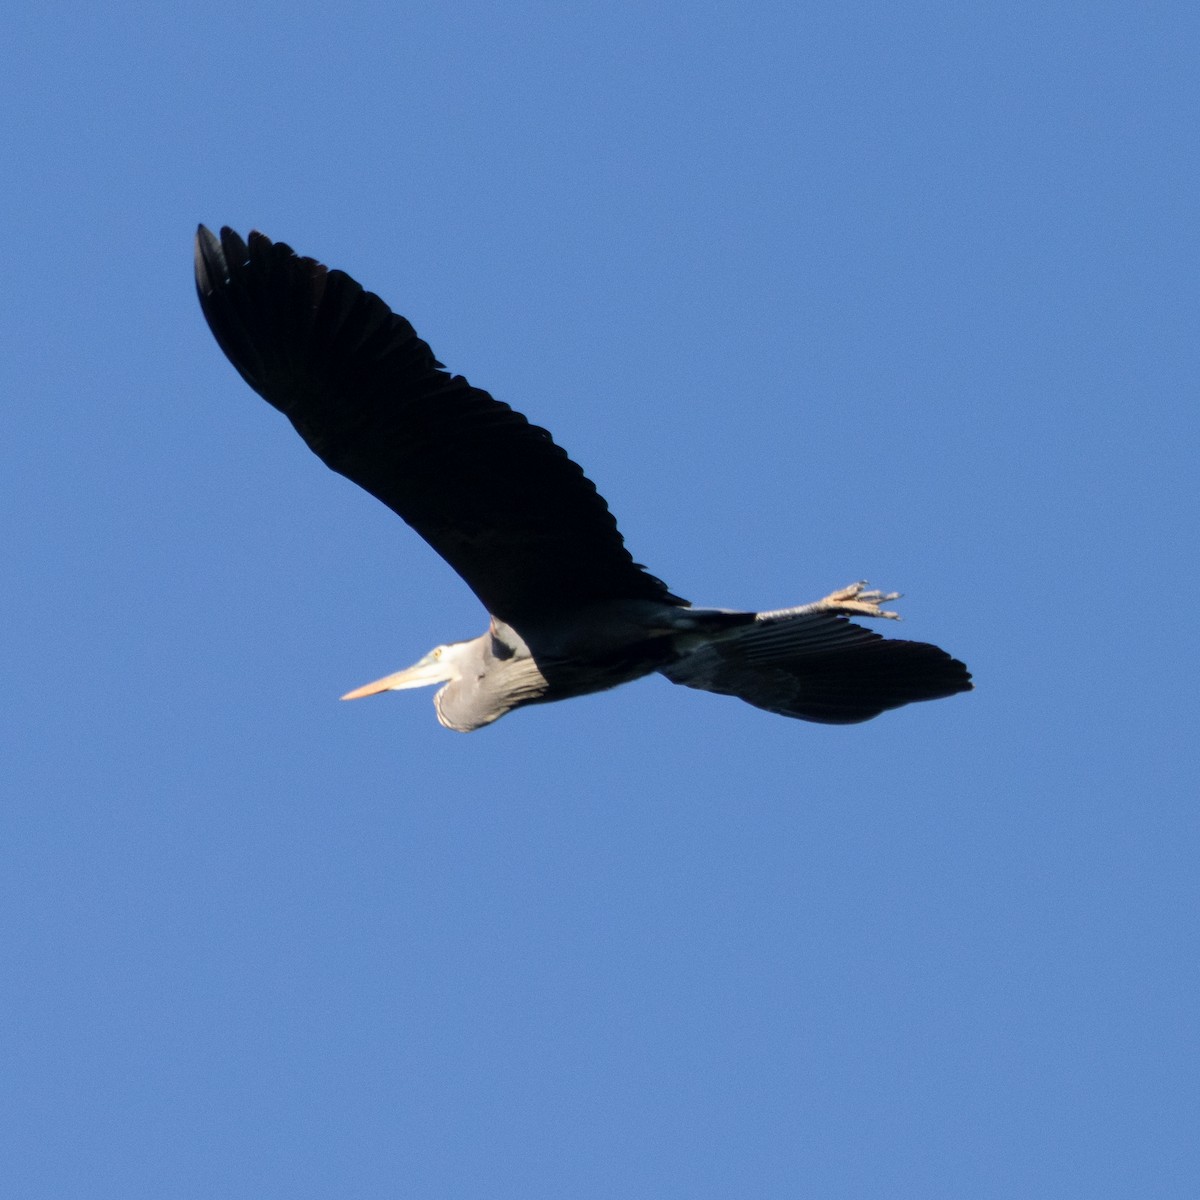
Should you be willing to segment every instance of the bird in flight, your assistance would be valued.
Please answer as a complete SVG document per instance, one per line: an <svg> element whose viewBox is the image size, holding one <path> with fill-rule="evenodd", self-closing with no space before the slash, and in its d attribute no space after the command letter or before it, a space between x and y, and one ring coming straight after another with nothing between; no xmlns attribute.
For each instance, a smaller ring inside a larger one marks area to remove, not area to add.
<svg viewBox="0 0 1200 1200"><path fill-rule="evenodd" d="M545 429L443 367L407 320L346 275L252 231L247 242L227 227L218 237L200 225L195 244L196 285L203 313L218 344L247 383L286 417L320 460L385 503L429 543L464 580L490 615L489 629L477 638L438 646L412 666L350 692L343 699L436 684L435 707L441 725L461 733L479 729L518 707L601 691L658 671L677 684L733 696L776 714L829 724L857 723L906 704L951 696L972 689L966 666L931 644L884 638L848 618L896 618L882 606L898 597L854 583L808 605L758 613L694 607L632 560L603 497Z"/></svg>

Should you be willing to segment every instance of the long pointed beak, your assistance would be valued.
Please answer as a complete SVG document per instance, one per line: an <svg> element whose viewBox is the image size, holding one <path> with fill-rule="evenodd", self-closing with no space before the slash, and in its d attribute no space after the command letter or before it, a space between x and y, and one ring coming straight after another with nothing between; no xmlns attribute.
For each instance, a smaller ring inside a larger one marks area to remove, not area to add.
<svg viewBox="0 0 1200 1200"><path fill-rule="evenodd" d="M339 699L352 700L389 691L410 689L447 681L448 676L445 667L439 660L431 655L428 655L413 666L386 676L348 692Z"/></svg>
<svg viewBox="0 0 1200 1200"><path fill-rule="evenodd" d="M394 681L398 680L404 673L400 672L380 679L357 688L341 696L340 700L352 700L380 693L385 691L392 690Z"/></svg>

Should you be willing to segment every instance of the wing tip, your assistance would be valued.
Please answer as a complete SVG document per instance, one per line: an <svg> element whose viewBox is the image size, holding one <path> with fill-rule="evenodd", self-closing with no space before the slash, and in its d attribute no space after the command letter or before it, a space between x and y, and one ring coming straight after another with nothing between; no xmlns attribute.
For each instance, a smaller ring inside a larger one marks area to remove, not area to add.
<svg viewBox="0 0 1200 1200"><path fill-rule="evenodd" d="M208 295L214 290L218 278L225 274L225 265L224 256L219 239L204 225L200 224L197 228L194 244L194 264L196 284L202 295Z"/></svg>

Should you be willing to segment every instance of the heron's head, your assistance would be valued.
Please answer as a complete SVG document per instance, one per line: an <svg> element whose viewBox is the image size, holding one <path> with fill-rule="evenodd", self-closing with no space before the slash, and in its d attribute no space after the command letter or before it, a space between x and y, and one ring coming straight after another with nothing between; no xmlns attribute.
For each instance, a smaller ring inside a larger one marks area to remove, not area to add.
<svg viewBox="0 0 1200 1200"><path fill-rule="evenodd" d="M412 666L351 691L342 696L341 700L351 700L388 691L402 690L449 682L460 677L459 660L462 648L471 643L454 643L436 647Z"/></svg>

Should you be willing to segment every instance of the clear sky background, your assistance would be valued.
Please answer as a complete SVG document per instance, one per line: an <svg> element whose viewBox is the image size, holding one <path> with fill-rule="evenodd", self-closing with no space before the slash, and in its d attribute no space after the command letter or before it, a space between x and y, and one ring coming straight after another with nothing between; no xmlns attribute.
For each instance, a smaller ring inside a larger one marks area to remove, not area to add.
<svg viewBox="0 0 1200 1200"><path fill-rule="evenodd" d="M2 101L2 786L0 810L0 1194L121 1200L827 1198L1195 1197L1200 1194L1198 1083L1197 294L1200 17L1194 4L215 3L39 5L7 15ZM338 694L485 627L468 589L400 520L323 466L224 361L199 314L191 278L196 222L261 230L350 273L410 318L446 364L551 429L607 496L635 557L695 602L757 609L806 602L858 577L905 592L903 636L940 643L972 667L978 691L846 729L806 725L653 678L607 694L520 712L465 738L439 728L426 691L339 705Z"/></svg>

